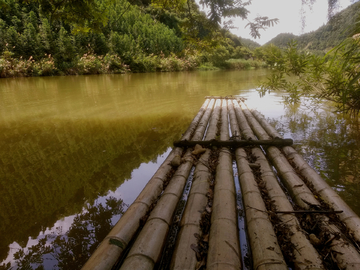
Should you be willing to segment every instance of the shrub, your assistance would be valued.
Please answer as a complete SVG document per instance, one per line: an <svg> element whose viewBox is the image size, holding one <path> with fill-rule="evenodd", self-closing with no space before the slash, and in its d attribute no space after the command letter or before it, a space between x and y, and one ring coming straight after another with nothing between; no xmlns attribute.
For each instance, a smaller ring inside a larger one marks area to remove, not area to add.
<svg viewBox="0 0 360 270"><path fill-rule="evenodd" d="M116 55L112 54L106 54L104 58L103 59L104 70L111 73L124 73L128 71L129 71L129 67L123 63L120 57Z"/></svg>
<svg viewBox="0 0 360 270"><path fill-rule="evenodd" d="M88 54L84 54L79 60L76 67L79 73L82 74L97 74L102 73L102 58L101 56L97 56L93 54L87 53Z"/></svg>
<svg viewBox="0 0 360 270"><path fill-rule="evenodd" d="M223 46L220 46L216 48L208 57L209 62L211 62L217 67L224 67L226 60L228 60L230 58L230 54L228 50Z"/></svg>
<svg viewBox="0 0 360 270"><path fill-rule="evenodd" d="M267 63L256 60L235 59L230 59L226 61L224 66L228 69L234 69L245 70L253 68L257 69L258 68L264 68L268 66L265 64Z"/></svg>
<svg viewBox="0 0 360 270"><path fill-rule="evenodd" d="M41 59L39 62L39 71L38 75L41 76L49 76L58 74L58 69L56 68L54 60L52 56L50 55L47 56L49 57Z"/></svg>
<svg viewBox="0 0 360 270"><path fill-rule="evenodd" d="M219 70L220 68L214 66L213 63L209 62L204 62L206 63L202 63L198 68L198 70L204 70L202 71L209 70Z"/></svg>

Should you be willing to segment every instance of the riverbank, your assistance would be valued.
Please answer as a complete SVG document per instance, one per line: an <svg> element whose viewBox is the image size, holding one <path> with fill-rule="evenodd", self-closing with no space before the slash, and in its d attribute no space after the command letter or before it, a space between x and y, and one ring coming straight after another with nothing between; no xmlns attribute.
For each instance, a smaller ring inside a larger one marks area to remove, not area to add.
<svg viewBox="0 0 360 270"><path fill-rule="evenodd" d="M0 60L0 78L21 77L53 76L58 75L62 76L71 75L108 74L136 73L155 72L167 72L197 70L219 70L230 69L245 70L261 68L265 68L266 64L260 60L232 59L226 60L215 63L204 61L199 57L188 55L180 58L173 54L168 57L161 55L141 55L134 57L130 63L125 63L118 55L108 54L104 56L100 56L93 54L84 54L83 56L75 58L72 62L61 65L57 64L52 55L46 55L46 57L37 61L31 57L29 59L17 58L12 57L11 53L4 53Z"/></svg>

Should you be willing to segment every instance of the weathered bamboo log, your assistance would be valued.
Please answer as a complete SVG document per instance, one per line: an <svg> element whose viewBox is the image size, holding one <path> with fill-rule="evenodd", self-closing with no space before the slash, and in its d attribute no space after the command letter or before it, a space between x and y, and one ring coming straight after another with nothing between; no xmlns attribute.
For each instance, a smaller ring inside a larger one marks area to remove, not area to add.
<svg viewBox="0 0 360 270"><path fill-rule="evenodd" d="M291 160L294 165L298 170L303 177L312 184L316 192L320 195L323 200L331 206L334 210L339 211L343 211L339 215L340 220L345 223L349 230L351 235L360 243L360 219L354 212L342 199L303 158L299 153L291 147L284 147L283 151L286 157ZM255 110L252 110L253 115L267 132L269 134L274 137L281 137L281 135L263 118L260 113Z"/></svg>
<svg viewBox="0 0 360 270"><path fill-rule="evenodd" d="M210 118L214 107L215 105L215 99L211 99L205 112L204 113L203 117L198 124L198 128L195 131L192 138L193 139L197 140L201 140L202 139L208 124Z"/></svg>
<svg viewBox="0 0 360 270"><path fill-rule="evenodd" d="M291 210L287 211L279 210L280 211L275 211L275 213L285 213L292 214L290 213L296 214L294 213L303 214L319 214L317 213L326 214L341 213L344 211L340 211L324 210Z"/></svg>
<svg viewBox="0 0 360 270"><path fill-rule="evenodd" d="M238 102L239 101L233 101L233 104L235 112L237 119L237 126L239 127L242 137L246 139L247 140L257 140L256 136L254 136L254 135L251 128L248 123L244 114Z"/></svg>
<svg viewBox="0 0 360 270"><path fill-rule="evenodd" d="M197 241L194 235L201 233L200 226L200 222L201 216L206 207L208 200L206 194L209 189L210 173L208 169L208 162L210 154L209 148L200 158L195 170L193 180L183 215L180 224L180 229L178 234L175 248L171 264L170 269L195 269L197 262L195 251L191 249L191 245L197 245Z"/></svg>
<svg viewBox="0 0 360 270"><path fill-rule="evenodd" d="M271 270L288 269L283 257L273 228L268 216L266 208L261 196L258 186L255 180L251 169L248 164L247 157L245 150L241 148L238 148L235 153L238 170L239 179L242 192L246 216L247 228L253 259L253 268L260 270Z"/></svg>
<svg viewBox="0 0 360 270"><path fill-rule="evenodd" d="M296 269L323 269L323 265L318 253L307 239L305 235L301 230L298 222L294 215L289 214L279 215L280 220L285 224L287 224L291 233L291 240L297 250L293 252L295 257L294 264ZM282 190L271 168L270 167L266 158L262 151L258 148L253 148L252 151L253 155L257 157L256 164L260 164L261 175L262 179L265 183L269 196L274 203L276 208L284 212L289 211L293 211L291 204ZM238 104L234 103L235 110L238 110L237 115L241 123L241 127L245 130L245 136L248 138L256 138L247 122L245 116L242 112ZM237 130L237 123L231 128Z"/></svg>
<svg viewBox="0 0 360 270"><path fill-rule="evenodd" d="M228 110L230 125L230 131L232 132L232 136L233 140L237 141L241 141L242 140L241 133L237 120L236 114L234 106L235 103L239 108L239 105L237 101L233 100L228 100L227 106L228 104Z"/></svg>
<svg viewBox="0 0 360 270"><path fill-rule="evenodd" d="M206 195L209 189L210 183L209 160L211 150L207 149L204 154L200 158L195 170L192 185L189 193L187 202L180 224L180 228L176 242L175 248L170 267L172 269L195 269L197 261L195 251L191 249L191 245L196 245L197 241L194 235L196 234L201 235L200 224L201 216L206 207L208 199ZM211 115L211 119L209 125L205 139L210 140L215 138L217 130L217 125L220 115L220 107L221 101L217 100ZM197 140L203 137L199 135L196 139ZM208 122L204 123L203 127L206 127Z"/></svg>
<svg viewBox="0 0 360 270"><path fill-rule="evenodd" d="M270 159L272 160L280 177L285 183L289 191L298 205L302 201L303 201L300 206L305 209L308 209L312 206L320 206L320 204L299 177L297 177L292 168L285 158L278 158L282 155L279 150L272 146L266 149L266 150ZM330 248L335 255L333 259L342 270L344 268L349 269L357 269L360 264L360 255L352 244L344 237L339 229L334 225L329 223L328 217L319 214L317 218L321 231L327 231L332 235L330 243ZM253 116L247 109L243 111L255 134L262 139L268 135L262 135L266 133ZM298 188L307 190L305 194L299 192Z"/></svg>
<svg viewBox="0 0 360 270"><path fill-rule="evenodd" d="M282 146L288 146L293 144L293 140L291 139L286 139L274 138L276 139L266 140L226 140L228 141L220 140L216 140L216 139L208 141L190 141L186 140L176 141L172 144L176 147L192 147L198 144L202 146L209 147L217 146L218 147L235 147L235 148L248 146L261 145L268 145L281 147Z"/></svg>
<svg viewBox="0 0 360 270"><path fill-rule="evenodd" d="M328 214L336 213L347 226L355 240L360 242L360 219L291 146L293 140L283 139L258 112L249 110L246 105L232 97L218 98L212 97L206 100L180 141L174 143L175 147L129 208L100 245L82 269L111 269L118 260L122 258L131 241L132 246L120 269L152 269L159 262L171 223L173 214L182 193L194 161L195 156L199 157L187 202L180 224L180 228L170 269L194 269L199 266L194 246L198 243L196 238L209 239L209 249L206 263L208 269L241 269L241 261L236 210L236 195L233 175L231 149L236 148L235 153L245 210L249 241L252 251L254 269L288 269L284 259L268 215L277 215L283 224L287 224L288 237L294 245L294 269L325 269L316 250L321 241L321 250L329 250L328 256L342 269L358 269L360 262L360 253L335 224L331 224ZM216 146L221 147L218 165L216 169L213 203L211 208L208 200L212 176L209 170L209 160L212 149L203 149L197 154L188 149L182 160L183 146L191 147L197 144L210 147ZM282 189L264 154L259 147L252 148L252 157L256 160L249 163L247 154L242 147L250 145L263 145L279 176L296 204L306 210L294 210ZM313 227L304 233L295 215L300 213L304 216L316 220L316 231L326 234L327 239L314 234ZM204 212L211 213L211 225L209 235L201 235L200 223L201 217ZM334 210L314 210L314 206L320 207L320 203L307 186L308 183ZM272 211L267 210L259 189L259 185L271 201ZM168 173L175 167L177 170L164 191L164 182L169 179ZM220 140L215 140L220 115L221 119ZM228 115L233 136L230 142L228 130ZM147 221L140 232L140 221L148 216ZM254 178L253 170L260 170L262 176ZM202 140L207 128L206 141ZM283 149L283 153L278 149L275 144ZM246 139L241 141L240 134ZM155 203L155 208L149 213Z"/></svg>
<svg viewBox="0 0 360 270"><path fill-rule="evenodd" d="M138 270L153 269L155 265L159 262L161 255L170 226L173 214L180 199L188 177L192 168L194 160L189 149L183 158L187 161L181 164L166 188L160 199L151 213L145 225L142 229L136 240L131 248L120 269L123 270L127 269L131 270L136 269Z"/></svg>
<svg viewBox="0 0 360 270"><path fill-rule="evenodd" d="M230 150L224 146L220 151L218 164L216 170L213 205L212 210L208 255L207 260L207 269L211 270L212 269L241 269L241 260L239 239L237 223L236 206L236 195L232 165L232 156ZM223 100L221 114L221 125L220 140L228 140L229 136L229 128L227 106L226 100Z"/></svg>
<svg viewBox="0 0 360 270"><path fill-rule="evenodd" d="M266 149L268 157L274 165L279 175L282 179L290 194L293 198L295 200L296 204L305 209L309 208L309 204L314 205L319 205L318 201L314 199L313 195L309 188L304 184L300 177L299 177L278 148L271 146ZM253 131L258 138L263 139L269 139L270 137L253 116L249 110L245 106L241 104L243 111L244 115Z"/></svg>
<svg viewBox="0 0 360 270"><path fill-rule="evenodd" d="M209 99L233 99L235 100L240 99L238 97L230 96L224 96L226 97L220 96L207 96L204 98ZM242 99L243 99L245 98L240 98Z"/></svg>
<svg viewBox="0 0 360 270"><path fill-rule="evenodd" d="M295 269L324 269L321 258L316 250L307 238L303 231L300 229L300 225L296 217L295 217L293 208L287 197L280 186L267 160L262 151L258 148L252 148L252 154L257 158L255 162L260 165L261 177L264 183L269 196L277 210L275 213L277 213L280 221L288 227L290 233L288 234L292 243L294 244L294 249L292 252L294 255L294 262Z"/></svg>
<svg viewBox="0 0 360 270"><path fill-rule="evenodd" d="M182 156L182 148L174 148L144 188L131 206L127 210L109 233L105 238L82 268L82 269L87 270L93 269L102 270L111 269L116 262L123 254L126 248L135 235L140 225L140 221L147 213L151 205L161 193L163 189L163 184L168 174L172 168L171 163L175 156ZM188 129L181 139L190 139L196 127L201 124L201 120L203 115L209 106L210 102L206 100L196 116L194 118ZM115 241L117 244L113 244Z"/></svg>
<svg viewBox="0 0 360 270"><path fill-rule="evenodd" d="M238 169L239 180L242 192L246 217L247 229L248 234L253 257L253 269L287 269L287 266L282 255L281 250L271 223L266 212L266 208L255 180L252 171L246 158L246 151L240 147L235 150L235 157ZM230 126L233 134L240 134L240 127L247 132L242 132L242 134L248 138L255 138L251 133L251 129L247 125L246 120L237 102L233 102L229 112Z"/></svg>
<svg viewBox="0 0 360 270"><path fill-rule="evenodd" d="M245 117L245 120L240 121L243 123L246 122L249 127L250 127L250 131L248 128L247 130L249 134L251 136L250 134L255 134L258 139L263 140L268 140L273 139L267 133L261 126L258 121L254 118L250 111L245 104L246 103L240 102L239 104L243 113L239 116L241 117Z"/></svg>
<svg viewBox="0 0 360 270"><path fill-rule="evenodd" d="M196 139L194 132L200 128L197 127L201 126L201 121L206 111L211 111L211 110L213 106L213 100L211 103L211 99L206 99L196 116L195 116L186 132L182 135L182 139L193 138L195 137Z"/></svg>

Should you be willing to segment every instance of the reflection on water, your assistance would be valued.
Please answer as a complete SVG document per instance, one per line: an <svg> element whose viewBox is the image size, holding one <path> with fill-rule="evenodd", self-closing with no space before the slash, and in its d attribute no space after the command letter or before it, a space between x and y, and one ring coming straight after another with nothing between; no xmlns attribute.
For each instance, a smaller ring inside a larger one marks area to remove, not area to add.
<svg viewBox="0 0 360 270"><path fill-rule="evenodd" d="M359 129L350 120L328 112L326 107L312 111L299 107L285 107L281 102L283 93L273 93L260 98L254 88L258 80L264 78L266 71L220 71L214 72L115 75L0 79L0 221L0 261L15 266L27 265L33 268L43 265L45 269L75 269L74 260L79 268L96 245L120 216L126 204L131 203L167 155L173 141L179 139L204 101L206 95L241 95L249 98L247 104L263 113L287 137L291 137L296 141L298 149L308 160L358 213L360 191L357 186L359 165ZM102 228L95 237L91 228Z"/></svg>
<svg viewBox="0 0 360 270"><path fill-rule="evenodd" d="M273 124L286 136L291 137L295 140L297 151L302 154L311 166L319 172L322 176L341 196L352 208L360 216L360 188L358 184L360 183L360 136L359 119L353 119L345 115L332 113L331 104L321 107L309 105L310 106L304 106L310 102L303 100L302 105L292 106L288 106L285 111L284 115L275 120L272 120Z"/></svg>
<svg viewBox="0 0 360 270"><path fill-rule="evenodd" d="M17 262L18 269L29 269L29 266L34 268L38 265L42 265L46 269L52 269L56 267L63 269L79 269L87 260L99 244L106 236L112 227L111 219L114 215L119 218L124 211L124 204L122 200L109 197L104 204L99 203L92 205L86 205L82 213L78 214L72 219L72 223L69 229L64 233L61 227L56 228L57 231L42 235L37 239L36 243L29 248L26 252L21 248L13 254Z"/></svg>

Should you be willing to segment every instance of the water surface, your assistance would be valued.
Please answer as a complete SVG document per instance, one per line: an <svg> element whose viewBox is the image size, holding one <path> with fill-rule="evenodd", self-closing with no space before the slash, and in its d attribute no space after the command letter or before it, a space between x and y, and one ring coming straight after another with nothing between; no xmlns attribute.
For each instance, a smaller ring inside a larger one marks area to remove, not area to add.
<svg viewBox="0 0 360 270"><path fill-rule="evenodd" d="M266 76L267 70L249 71L223 71L86 76L0 79L0 263L17 268L25 267L51 269L76 269L81 266L125 210L133 201L170 151L173 141L179 139L203 103L206 95L236 95L247 97L249 107L258 109L285 137L294 139L296 148L306 159L345 200L356 211L360 215L359 162L359 125L350 119L339 114L333 114L331 104L324 103L320 106L312 106L305 100L299 106L285 106L282 102L283 92L270 93L261 98L254 88L258 82Z"/></svg>

